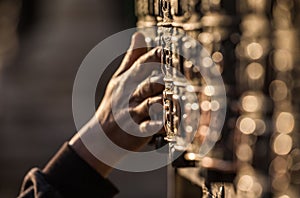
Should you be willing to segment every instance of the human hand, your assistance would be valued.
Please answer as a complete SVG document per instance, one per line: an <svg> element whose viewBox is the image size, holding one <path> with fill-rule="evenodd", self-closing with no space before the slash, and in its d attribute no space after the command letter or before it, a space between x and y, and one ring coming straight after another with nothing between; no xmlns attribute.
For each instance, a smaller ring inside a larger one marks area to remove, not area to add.
<svg viewBox="0 0 300 198"><path fill-rule="evenodd" d="M153 114L162 114L162 105L154 105L162 102L162 98L161 94L164 88L163 81L163 76L160 70L160 48L155 48L148 52L145 47L146 45L144 36L140 33L136 33L132 38L132 43L120 66L111 79L106 89L105 95L96 113L96 116L104 131L111 140L119 146L128 150L137 151L149 141L154 132L162 131L162 120L153 120Z"/></svg>
<svg viewBox="0 0 300 198"><path fill-rule="evenodd" d="M162 98L161 94L164 88L162 79L163 77L160 71L160 48L155 48L148 52L145 47L145 37L140 33L133 34L131 45L124 58L120 66L112 77L108 85L103 99L95 115L107 137L117 145L127 150L136 151L140 149L150 141L154 132L164 132L162 119L152 119L158 114L162 115L162 105L154 105L162 102ZM112 168L101 162L94 157L84 145L77 133L72 139L69 144L75 151L82 158L90 165L98 171L101 175L106 177ZM89 136L89 130L81 131L85 136ZM95 124L95 122L91 122L87 124ZM94 142L90 144L100 143L100 142Z"/></svg>

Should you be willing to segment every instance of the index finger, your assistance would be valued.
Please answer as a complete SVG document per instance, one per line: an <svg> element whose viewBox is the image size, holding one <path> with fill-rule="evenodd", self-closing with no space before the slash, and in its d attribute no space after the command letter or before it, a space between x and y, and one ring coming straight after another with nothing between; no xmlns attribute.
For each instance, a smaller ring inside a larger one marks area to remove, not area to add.
<svg viewBox="0 0 300 198"><path fill-rule="evenodd" d="M118 76L120 75L130 68L135 61L141 56L147 52L146 44L144 35L142 33L138 32L137 32L133 34L130 47L129 48L126 53L125 57L124 57L120 66L115 73L114 76Z"/></svg>

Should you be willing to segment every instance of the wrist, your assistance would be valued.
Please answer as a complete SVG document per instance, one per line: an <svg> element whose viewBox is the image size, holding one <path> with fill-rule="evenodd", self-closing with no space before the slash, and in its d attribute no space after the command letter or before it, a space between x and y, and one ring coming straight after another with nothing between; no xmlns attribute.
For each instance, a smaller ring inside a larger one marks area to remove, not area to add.
<svg viewBox="0 0 300 198"><path fill-rule="evenodd" d="M113 148L110 140L103 131L102 131L97 118L94 116L77 134L73 136L73 138L69 141L69 145L78 155L80 157L101 175L106 178L109 174L113 168L111 167L120 160L125 154L124 152L120 152ZM108 164L104 163L107 162Z"/></svg>
<svg viewBox="0 0 300 198"><path fill-rule="evenodd" d="M105 178L108 177L109 173L111 172L112 168L96 158L86 147L82 141L79 134L76 134L69 142L69 144L79 157L85 161L88 165L98 172L101 176Z"/></svg>

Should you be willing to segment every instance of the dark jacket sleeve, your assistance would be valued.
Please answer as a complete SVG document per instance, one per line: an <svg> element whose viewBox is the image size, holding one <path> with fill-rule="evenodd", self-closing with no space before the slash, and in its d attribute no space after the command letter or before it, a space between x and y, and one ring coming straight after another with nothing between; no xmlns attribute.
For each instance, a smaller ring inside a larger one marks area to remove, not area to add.
<svg viewBox="0 0 300 198"><path fill-rule="evenodd" d="M118 190L108 180L103 178L77 155L67 143L66 143L49 162L43 170L40 170L36 168L33 169L25 176L19 197L20 198L48 198L91 197L99 197L108 198L112 197L118 193Z"/></svg>

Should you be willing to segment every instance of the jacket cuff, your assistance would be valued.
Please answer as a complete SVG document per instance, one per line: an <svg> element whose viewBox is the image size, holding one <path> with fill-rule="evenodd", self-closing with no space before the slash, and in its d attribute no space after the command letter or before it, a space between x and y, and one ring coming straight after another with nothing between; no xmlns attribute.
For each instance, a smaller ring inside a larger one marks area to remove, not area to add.
<svg viewBox="0 0 300 198"><path fill-rule="evenodd" d="M43 170L44 175L46 180L53 186L65 197L112 197L118 193L118 191L114 185L108 180L104 178L100 175L91 167L75 153L69 145L66 142L50 161Z"/></svg>

